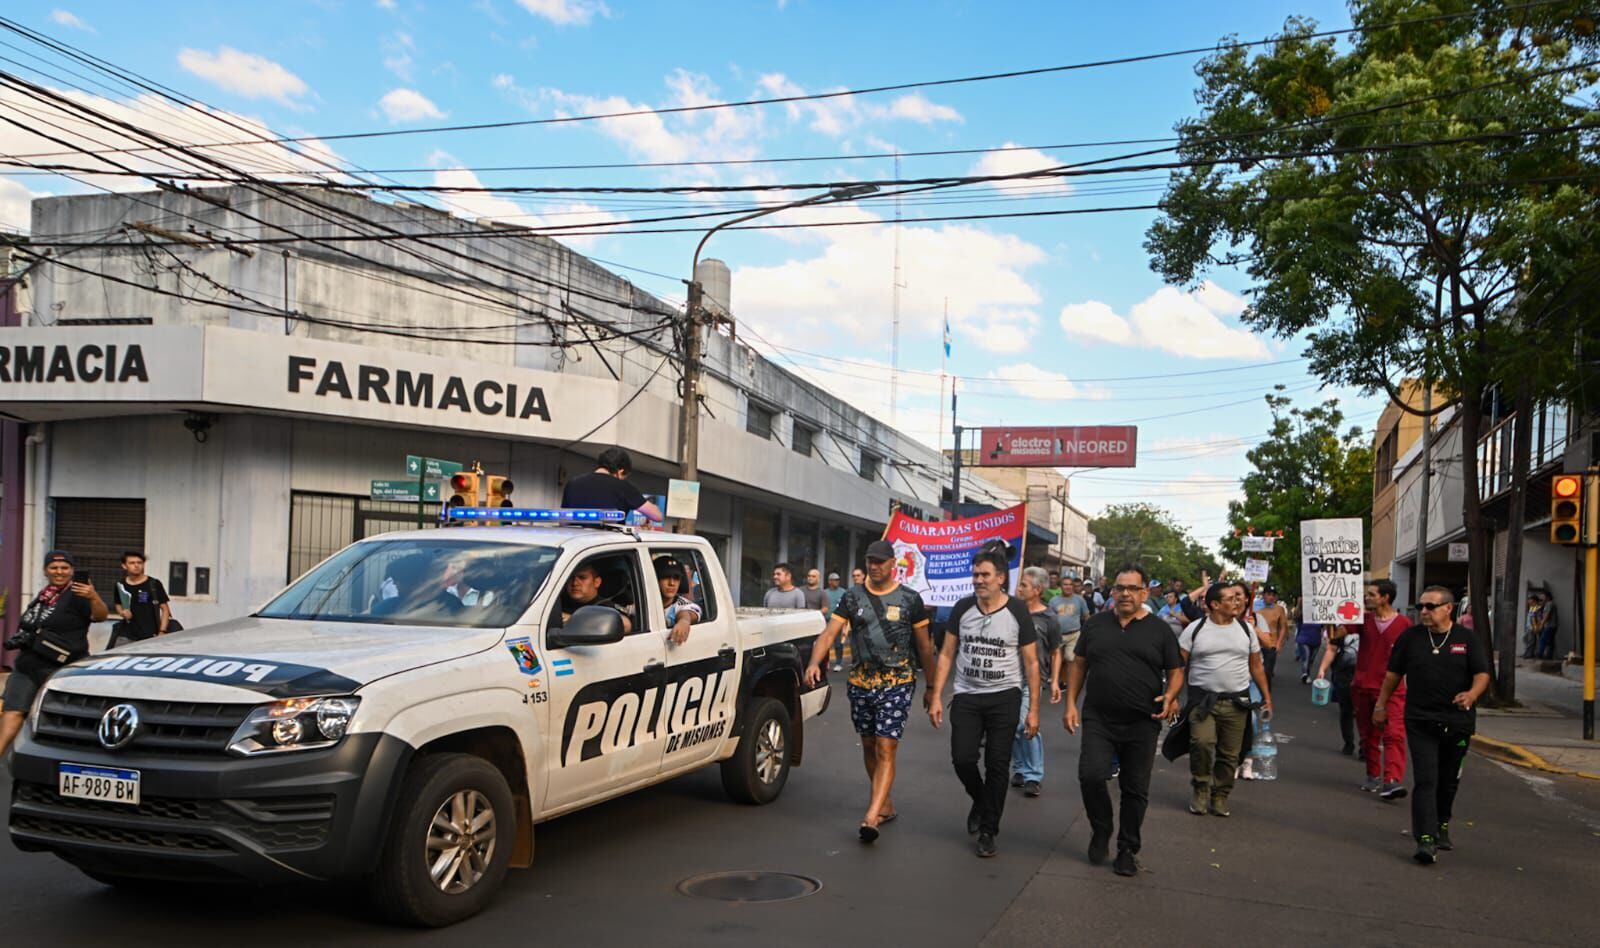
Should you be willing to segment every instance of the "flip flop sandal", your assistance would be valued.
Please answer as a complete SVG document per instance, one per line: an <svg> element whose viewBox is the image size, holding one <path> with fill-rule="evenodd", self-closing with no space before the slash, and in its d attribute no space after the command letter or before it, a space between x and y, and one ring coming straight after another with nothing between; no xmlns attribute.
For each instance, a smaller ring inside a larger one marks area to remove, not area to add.
<svg viewBox="0 0 1600 948"><path fill-rule="evenodd" d="M898 811L887 815L880 816L879 825L880 827L886 824L893 822L898 816Z"/></svg>
<svg viewBox="0 0 1600 948"><path fill-rule="evenodd" d="M861 842L870 844L874 842L878 839L880 834L878 828L863 822L859 828L859 835Z"/></svg>

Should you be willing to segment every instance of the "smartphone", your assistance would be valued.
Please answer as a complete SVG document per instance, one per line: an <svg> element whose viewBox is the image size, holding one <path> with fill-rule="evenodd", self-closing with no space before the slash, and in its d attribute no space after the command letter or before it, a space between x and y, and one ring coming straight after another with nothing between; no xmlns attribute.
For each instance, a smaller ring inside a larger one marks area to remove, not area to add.
<svg viewBox="0 0 1600 948"><path fill-rule="evenodd" d="M80 569L74 571L73 582L76 583L92 584L91 572L86 569Z"/></svg>

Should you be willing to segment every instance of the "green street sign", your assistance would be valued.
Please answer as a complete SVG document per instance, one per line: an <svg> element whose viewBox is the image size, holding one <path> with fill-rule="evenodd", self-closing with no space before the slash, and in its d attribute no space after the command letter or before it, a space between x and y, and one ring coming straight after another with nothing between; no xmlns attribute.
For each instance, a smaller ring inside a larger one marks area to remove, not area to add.
<svg viewBox="0 0 1600 948"><path fill-rule="evenodd" d="M464 465L452 461L412 455L406 455L406 473L412 477L426 476L431 477L445 477L463 470Z"/></svg>
<svg viewBox="0 0 1600 948"><path fill-rule="evenodd" d="M389 501L406 501L415 502L419 500L417 481L405 479L372 479L371 484L371 499ZM426 499L438 501L438 484L427 484Z"/></svg>

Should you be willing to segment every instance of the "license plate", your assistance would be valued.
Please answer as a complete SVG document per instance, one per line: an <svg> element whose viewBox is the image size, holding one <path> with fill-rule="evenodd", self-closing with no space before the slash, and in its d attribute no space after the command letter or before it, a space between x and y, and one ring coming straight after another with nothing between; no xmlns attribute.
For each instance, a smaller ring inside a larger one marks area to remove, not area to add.
<svg viewBox="0 0 1600 948"><path fill-rule="evenodd" d="M137 806L140 801L140 771L65 763L60 763L59 768L59 796L97 801L117 803Z"/></svg>

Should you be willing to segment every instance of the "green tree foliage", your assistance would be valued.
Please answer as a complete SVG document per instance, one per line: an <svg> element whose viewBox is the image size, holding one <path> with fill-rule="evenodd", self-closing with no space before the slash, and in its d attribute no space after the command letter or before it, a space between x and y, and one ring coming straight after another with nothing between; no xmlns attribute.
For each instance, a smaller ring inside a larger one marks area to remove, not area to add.
<svg viewBox="0 0 1600 948"><path fill-rule="evenodd" d="M1166 509L1148 503L1126 503L1106 507L1099 517L1091 520L1089 528L1106 552L1106 573L1110 579L1118 567L1127 562L1142 562L1153 577L1168 581L1181 578L1193 588L1204 572L1213 577L1220 575L1218 561L1190 536L1187 530L1178 525Z"/></svg>
<svg viewBox="0 0 1600 948"><path fill-rule="evenodd" d="M1591 370L1600 312L1593 302L1600 279L1600 117L1594 92L1600 51L1592 2L1513 3L1460 0L1355 0L1351 18L1362 31L1348 38L1314 38L1312 22L1291 18L1278 42L1258 50L1225 49L1198 65L1200 117L1179 127L1181 155L1195 164L1173 174L1164 213L1146 235L1154 266L1168 281L1190 285L1216 266L1239 266L1253 281L1244 320L1259 331L1307 339L1313 371L1324 380L1394 397L1402 378L1430 380L1458 406L1463 439L1464 508L1475 615L1487 617L1488 547L1481 516L1475 448L1483 432L1483 392L1494 383L1532 399L1572 397ZM1521 536L1520 495L1512 503L1511 534ZM1502 637L1515 635L1514 622L1500 622ZM1514 655L1515 642L1507 638L1501 652Z"/></svg>
<svg viewBox="0 0 1600 948"><path fill-rule="evenodd" d="M1229 524L1235 532L1221 538L1220 547L1229 559L1242 563L1245 558L1265 558L1270 563L1269 580L1289 600L1298 595L1301 587L1300 560L1298 552L1299 524L1302 520L1358 517L1370 528L1373 451L1360 426L1340 432L1345 419L1335 399L1309 408L1290 407L1290 399L1277 394L1266 396L1273 419L1266 439L1246 454L1253 470L1242 479L1243 500L1229 502ZM1240 533L1262 534L1284 532L1272 553L1242 553Z"/></svg>

